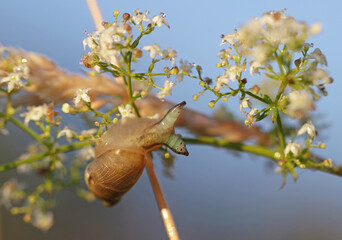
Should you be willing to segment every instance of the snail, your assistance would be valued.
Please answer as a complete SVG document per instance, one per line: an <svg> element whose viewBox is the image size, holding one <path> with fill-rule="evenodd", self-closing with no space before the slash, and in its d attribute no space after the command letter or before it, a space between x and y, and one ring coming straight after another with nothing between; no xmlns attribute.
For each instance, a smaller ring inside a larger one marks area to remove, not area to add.
<svg viewBox="0 0 342 240"><path fill-rule="evenodd" d="M188 156L188 152L184 142L179 136L174 134L174 124L180 114L182 108L186 103L183 101L170 109L163 118L159 121L147 118L126 118L110 126L97 143L95 150L95 159L87 167L85 171L85 181L88 187L98 199L100 199L104 205L110 207L117 203L126 192L137 182L143 171L146 161L146 154L161 147L163 144L176 153Z"/></svg>

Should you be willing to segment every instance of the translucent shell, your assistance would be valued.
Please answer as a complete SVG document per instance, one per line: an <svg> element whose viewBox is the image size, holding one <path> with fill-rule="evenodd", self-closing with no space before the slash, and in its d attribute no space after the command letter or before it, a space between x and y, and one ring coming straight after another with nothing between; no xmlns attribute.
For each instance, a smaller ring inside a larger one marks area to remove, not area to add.
<svg viewBox="0 0 342 240"><path fill-rule="evenodd" d="M95 151L95 160L90 163L86 169L85 174L85 181L89 189L107 206L111 206L118 202L124 193L126 193L137 181L141 175L145 166L146 160L145 153L156 149L163 145L167 146L173 151L180 154L188 155L186 147L184 143L180 137L174 134L174 124L180 114L181 107L185 105L185 101L170 109L163 119L159 121L146 118L130 118L124 119L115 124L111 125L98 142Z"/></svg>

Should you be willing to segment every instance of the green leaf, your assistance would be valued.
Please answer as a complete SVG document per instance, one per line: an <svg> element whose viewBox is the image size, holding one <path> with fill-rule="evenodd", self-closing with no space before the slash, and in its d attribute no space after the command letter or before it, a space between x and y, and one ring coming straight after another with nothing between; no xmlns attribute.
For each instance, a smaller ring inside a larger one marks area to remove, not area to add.
<svg viewBox="0 0 342 240"><path fill-rule="evenodd" d="M139 80L146 80L146 77L145 79L144 74L135 74L133 77L134 79Z"/></svg>
<svg viewBox="0 0 342 240"><path fill-rule="evenodd" d="M274 102L272 100L267 94L263 94L262 97L266 102L270 104Z"/></svg>
<svg viewBox="0 0 342 240"><path fill-rule="evenodd" d="M260 113L256 114L256 121L260 121L269 115L269 114L271 110L268 108L267 109Z"/></svg>

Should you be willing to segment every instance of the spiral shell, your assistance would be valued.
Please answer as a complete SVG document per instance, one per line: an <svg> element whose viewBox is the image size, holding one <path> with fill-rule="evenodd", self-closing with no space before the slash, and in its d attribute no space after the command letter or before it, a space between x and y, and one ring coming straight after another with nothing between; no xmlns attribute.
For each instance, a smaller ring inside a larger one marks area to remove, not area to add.
<svg viewBox="0 0 342 240"><path fill-rule="evenodd" d="M159 121L146 118L127 118L120 121L116 124L111 125L98 142L95 151L95 160L88 165L85 171L85 181L89 189L107 206L111 206L118 202L125 193L137 182L143 171L146 161L146 153L157 149L163 145L165 145L178 154L189 155L184 143L180 137L174 134L174 124L181 112L181 107L185 105L185 101L170 109L166 115Z"/></svg>

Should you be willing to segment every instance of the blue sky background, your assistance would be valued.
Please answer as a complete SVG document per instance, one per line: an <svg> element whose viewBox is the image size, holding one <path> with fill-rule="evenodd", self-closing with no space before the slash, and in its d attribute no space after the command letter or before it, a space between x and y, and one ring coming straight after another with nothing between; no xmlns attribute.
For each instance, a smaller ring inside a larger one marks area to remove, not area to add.
<svg viewBox="0 0 342 240"><path fill-rule="evenodd" d="M156 160L157 172L160 177L167 199L172 210L182 239L339 239L342 235L342 209L341 205L342 179L328 174L308 171L300 172L298 182L294 184L291 178L283 190L277 191L282 178L265 169L267 162L262 159L247 155L238 155L222 150L206 147L189 146L190 157L177 157L173 171L174 180L163 177L161 162ZM251 1L193 1L120 1L98 0L105 19L112 22L112 11L118 9L121 13L131 12L137 8L150 10L152 16L165 12L171 29L162 28L145 39L146 44L158 43L163 48L170 47L177 50L179 57L201 65L205 74L214 78L221 73L215 66L217 59L216 55L220 49L220 35L230 32L255 16L259 16L266 11L287 9L287 14L308 23L320 22L323 26L323 32L310 40L325 53L328 61L328 70L335 81L328 89L329 95L317 104L318 111L324 115L324 122L330 126L321 135L328 148L320 153L336 162L342 164L340 148L342 132L341 96L342 86L340 78L342 74L341 55L341 28L342 18L340 1L277 1L273 0ZM2 211L2 226L4 239L20 239L18 234L24 234L35 239L60 239L64 236L68 239L114 239L166 239L163 227L146 174L115 208L108 210L99 203L89 204L81 201L71 193L66 192L59 197L54 228L44 235L21 221L20 217L11 217L6 211ZM94 28L86 3L80 0L68 1L47 1L39 0L33 1L1 0L0 29L0 43L44 54L68 71L81 72L79 61L84 53L82 42L85 30L91 32ZM209 114L213 111L206 106L212 95L205 95L196 102L191 101L192 95L200 90L195 82L188 79L175 89L170 99L175 102L186 100L189 107ZM16 139L6 140L7 150L12 158L17 156ZM25 146L31 139L22 136L23 141L19 146ZM227 106L238 114L238 106Z"/></svg>

